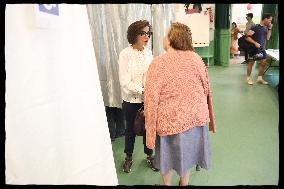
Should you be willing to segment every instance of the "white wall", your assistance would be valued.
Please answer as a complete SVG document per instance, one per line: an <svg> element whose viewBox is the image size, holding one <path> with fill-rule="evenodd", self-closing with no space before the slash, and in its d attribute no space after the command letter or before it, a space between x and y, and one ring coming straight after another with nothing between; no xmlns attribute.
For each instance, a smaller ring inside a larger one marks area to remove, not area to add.
<svg viewBox="0 0 284 189"><path fill-rule="evenodd" d="M187 14L185 12L184 4L177 4L178 8L178 9L176 13L176 21L180 22L186 25L190 28L192 35L192 43L209 43L209 15L205 15L201 13Z"/></svg>
<svg viewBox="0 0 284 189"><path fill-rule="evenodd" d="M59 16L53 16L53 20L56 24L54 28L40 28L36 26L37 5L29 4L7 4L5 15L5 33L6 103L5 127L6 131L6 149L5 153L6 167L6 184L79 184L102 185L118 185L113 155L98 75L86 7L85 5L77 5L59 4Z"/></svg>

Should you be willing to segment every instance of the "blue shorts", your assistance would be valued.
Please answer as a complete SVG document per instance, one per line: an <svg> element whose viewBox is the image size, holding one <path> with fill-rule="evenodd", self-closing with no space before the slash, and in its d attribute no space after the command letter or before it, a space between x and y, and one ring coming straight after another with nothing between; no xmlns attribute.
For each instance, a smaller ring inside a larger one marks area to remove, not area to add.
<svg viewBox="0 0 284 189"><path fill-rule="evenodd" d="M256 50L249 53L249 57L252 57L257 54L261 53L263 56L261 59L258 60L262 60L267 58L267 54L265 49L263 48L259 48L261 49L256 49Z"/></svg>

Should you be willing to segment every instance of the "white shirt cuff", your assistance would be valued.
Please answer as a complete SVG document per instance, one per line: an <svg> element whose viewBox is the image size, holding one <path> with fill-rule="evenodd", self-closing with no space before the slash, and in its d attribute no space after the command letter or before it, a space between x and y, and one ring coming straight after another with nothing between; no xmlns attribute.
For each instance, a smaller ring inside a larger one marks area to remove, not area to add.
<svg viewBox="0 0 284 189"><path fill-rule="evenodd" d="M138 88L137 89L138 93L141 94L142 94L142 93L144 89L145 88L140 87Z"/></svg>

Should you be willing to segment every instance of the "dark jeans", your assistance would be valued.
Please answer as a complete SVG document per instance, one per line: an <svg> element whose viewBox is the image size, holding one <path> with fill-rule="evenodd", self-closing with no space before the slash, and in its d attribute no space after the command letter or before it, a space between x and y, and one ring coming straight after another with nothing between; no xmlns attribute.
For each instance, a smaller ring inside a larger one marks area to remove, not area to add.
<svg viewBox="0 0 284 189"><path fill-rule="evenodd" d="M143 103L131 103L123 101L122 108L122 109L124 112L126 120L126 124L125 143L125 147L124 151L128 156L132 156L132 155L134 148L135 138L136 136L133 130L133 126L136 115L139 109L142 107ZM147 148L146 143L146 133L143 137L144 151L144 153L148 155L152 155L154 150Z"/></svg>
<svg viewBox="0 0 284 189"><path fill-rule="evenodd" d="M122 109L114 107L109 107L105 106L106 112L108 124L110 135L110 137L114 139L115 138L121 136L123 136L125 132L125 120L124 115L122 111Z"/></svg>

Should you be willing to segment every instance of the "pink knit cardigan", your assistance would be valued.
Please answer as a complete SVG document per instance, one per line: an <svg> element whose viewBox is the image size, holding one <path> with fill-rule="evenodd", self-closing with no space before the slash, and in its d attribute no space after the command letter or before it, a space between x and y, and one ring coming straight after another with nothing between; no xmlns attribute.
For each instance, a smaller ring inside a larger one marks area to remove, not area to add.
<svg viewBox="0 0 284 189"><path fill-rule="evenodd" d="M180 133L196 126L203 126L209 122L209 131L216 132L215 122L212 105L212 100L207 69L203 61L199 55L192 51L171 50L162 55L154 58L148 69L145 87L144 98L145 127L146 129L146 144L149 149L154 149L155 145L156 135L163 136Z"/></svg>

